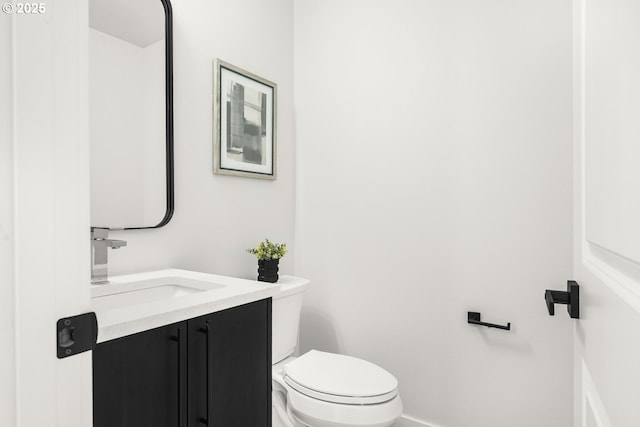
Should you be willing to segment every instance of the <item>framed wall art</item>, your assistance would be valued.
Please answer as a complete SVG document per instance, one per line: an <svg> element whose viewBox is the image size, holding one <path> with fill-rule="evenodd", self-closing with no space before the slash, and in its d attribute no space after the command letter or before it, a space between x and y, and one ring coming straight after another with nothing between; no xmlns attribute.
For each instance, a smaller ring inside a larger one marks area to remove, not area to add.
<svg viewBox="0 0 640 427"><path fill-rule="evenodd" d="M277 148L276 136L277 84L216 58L214 69L215 73L214 144L214 173L274 180L276 179Z"/></svg>

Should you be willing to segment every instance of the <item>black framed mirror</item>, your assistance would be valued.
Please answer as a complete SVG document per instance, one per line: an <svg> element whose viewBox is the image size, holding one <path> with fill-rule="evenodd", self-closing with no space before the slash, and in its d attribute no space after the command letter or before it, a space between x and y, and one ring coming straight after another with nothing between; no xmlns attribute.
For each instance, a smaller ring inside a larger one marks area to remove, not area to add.
<svg viewBox="0 0 640 427"><path fill-rule="evenodd" d="M119 230L158 228L164 226L171 220L174 210L174 196L173 68L172 11L170 0L89 0L89 89L91 196L91 226Z"/></svg>

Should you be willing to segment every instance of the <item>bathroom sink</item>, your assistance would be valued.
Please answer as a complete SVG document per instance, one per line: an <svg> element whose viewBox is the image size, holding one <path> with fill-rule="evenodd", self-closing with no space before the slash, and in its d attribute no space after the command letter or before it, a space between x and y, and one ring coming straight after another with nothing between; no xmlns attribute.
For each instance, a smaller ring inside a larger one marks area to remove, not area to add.
<svg viewBox="0 0 640 427"><path fill-rule="evenodd" d="M108 284L91 285L91 311L95 312L98 322L98 343L118 338L158 327L212 313L274 296L280 288L279 284L268 284L254 280L176 269L168 269L149 272L110 277Z"/></svg>
<svg viewBox="0 0 640 427"><path fill-rule="evenodd" d="M176 298L201 292L223 287L223 285L212 285L197 287L183 284L165 283L156 284L152 283L146 286L129 289L114 289L112 293L107 293L103 295L96 295L92 296L92 304L95 309L121 308L122 307L159 301Z"/></svg>
<svg viewBox="0 0 640 427"><path fill-rule="evenodd" d="M209 291L220 290L228 286L218 281L205 281L183 276L167 274L154 277L147 277L140 275L120 276L123 280L118 277L113 278L109 284L101 285L93 285L91 289L92 308L98 311L106 309L119 309L157 302L172 302L187 296Z"/></svg>

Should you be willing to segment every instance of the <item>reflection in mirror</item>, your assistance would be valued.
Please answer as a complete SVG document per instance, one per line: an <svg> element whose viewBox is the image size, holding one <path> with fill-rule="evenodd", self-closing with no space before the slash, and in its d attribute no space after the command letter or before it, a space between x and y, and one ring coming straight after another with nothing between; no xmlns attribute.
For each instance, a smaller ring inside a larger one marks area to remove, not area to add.
<svg viewBox="0 0 640 427"><path fill-rule="evenodd" d="M91 226L112 228L144 228L164 225L171 216L173 202L168 190L173 185L167 177L172 173L167 161L168 141L172 138L171 123L170 86L166 83L170 75L170 61L165 61L166 53L170 51L165 42L165 7L170 24L170 11L168 3L160 0L90 0L89 59L89 87L91 172Z"/></svg>

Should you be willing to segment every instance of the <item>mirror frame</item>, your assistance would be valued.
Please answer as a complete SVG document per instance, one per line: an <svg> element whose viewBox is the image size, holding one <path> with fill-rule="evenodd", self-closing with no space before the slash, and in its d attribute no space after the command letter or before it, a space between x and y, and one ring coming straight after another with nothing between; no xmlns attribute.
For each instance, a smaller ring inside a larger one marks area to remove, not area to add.
<svg viewBox="0 0 640 427"><path fill-rule="evenodd" d="M165 11L165 101L166 119L165 123L166 131L165 157L166 175L165 179L166 183L166 208L165 215L159 223L153 226L122 227L120 228L108 228L111 230L125 230L148 229L160 228L168 224L172 217L174 212L174 135L173 112L173 45L172 22L172 8L170 0L160 0Z"/></svg>

